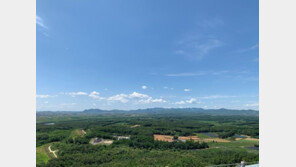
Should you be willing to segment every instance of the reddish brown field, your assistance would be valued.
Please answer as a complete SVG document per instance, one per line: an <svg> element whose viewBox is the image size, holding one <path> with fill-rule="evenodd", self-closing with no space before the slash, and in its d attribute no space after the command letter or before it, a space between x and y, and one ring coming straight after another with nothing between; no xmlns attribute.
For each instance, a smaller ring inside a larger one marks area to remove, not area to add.
<svg viewBox="0 0 296 167"><path fill-rule="evenodd" d="M183 140L187 140L185 141L189 140L200 141L201 139L196 136L179 136L178 139Z"/></svg>
<svg viewBox="0 0 296 167"><path fill-rule="evenodd" d="M169 142L173 142L173 136L165 135L158 135L154 134L154 140L164 141Z"/></svg>

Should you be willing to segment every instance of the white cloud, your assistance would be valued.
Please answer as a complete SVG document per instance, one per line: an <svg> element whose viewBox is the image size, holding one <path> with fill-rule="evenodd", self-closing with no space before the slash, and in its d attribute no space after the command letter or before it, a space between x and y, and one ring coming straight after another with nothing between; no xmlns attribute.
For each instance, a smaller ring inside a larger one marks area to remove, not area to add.
<svg viewBox="0 0 296 167"><path fill-rule="evenodd" d="M190 104L195 103L196 103L197 100L194 98L192 98L188 100L185 101Z"/></svg>
<svg viewBox="0 0 296 167"><path fill-rule="evenodd" d="M151 97L147 97L149 98L139 100L139 103L165 103L166 101L160 98L161 99L154 99Z"/></svg>
<svg viewBox="0 0 296 167"><path fill-rule="evenodd" d="M166 86L162 87L165 89L168 89L173 90L175 88L170 88Z"/></svg>
<svg viewBox="0 0 296 167"><path fill-rule="evenodd" d="M96 97L101 93L94 91L90 93L89 96L92 97Z"/></svg>
<svg viewBox="0 0 296 167"><path fill-rule="evenodd" d="M175 104L185 104L185 101L181 100L183 101L176 102Z"/></svg>
<svg viewBox="0 0 296 167"><path fill-rule="evenodd" d="M147 89L147 86L143 85L142 88L142 89L146 90L144 89Z"/></svg>
<svg viewBox="0 0 296 167"><path fill-rule="evenodd" d="M69 95L73 97L74 97L82 95L88 95L86 94L88 93L84 92L78 91L80 92L72 92L66 93L64 94Z"/></svg>
<svg viewBox="0 0 296 167"><path fill-rule="evenodd" d="M192 91L190 89L186 88L185 87L184 91L187 92Z"/></svg>
<svg viewBox="0 0 296 167"><path fill-rule="evenodd" d="M54 96L48 95L36 95L36 98L47 98L52 97Z"/></svg>
<svg viewBox="0 0 296 167"><path fill-rule="evenodd" d="M236 96L222 95L209 95L211 96L206 96L200 97L198 98L205 99L216 99L223 98L227 98L238 97Z"/></svg>
<svg viewBox="0 0 296 167"><path fill-rule="evenodd" d="M123 103L126 103L130 100L126 99L128 98L128 95L124 94L120 94L112 96L107 99L109 101L119 101Z"/></svg>
<svg viewBox="0 0 296 167"><path fill-rule="evenodd" d="M194 98L191 98L185 101L182 100L180 101L174 103L180 105L185 104L198 104L202 103L196 100L198 99Z"/></svg>
<svg viewBox="0 0 296 167"><path fill-rule="evenodd" d="M83 92L78 92L75 94L80 95L87 95L87 93Z"/></svg>
<svg viewBox="0 0 296 167"><path fill-rule="evenodd" d="M160 103L165 103L166 101L162 99L153 99L150 101Z"/></svg>
<svg viewBox="0 0 296 167"><path fill-rule="evenodd" d="M112 96L107 99L109 101L119 101L123 103L126 103L130 101L130 100L134 102L141 103L163 103L167 102L165 100L160 98L158 99L154 99L151 97L145 94L143 94L136 92L134 92L130 94L120 94Z"/></svg>
<svg viewBox="0 0 296 167"><path fill-rule="evenodd" d="M194 72L178 73L167 74L164 76L175 77L184 77L197 76L212 75L220 75L230 72L226 70L222 70L220 71L202 71Z"/></svg>
<svg viewBox="0 0 296 167"><path fill-rule="evenodd" d="M90 93L89 96L90 97L94 99L102 100L106 98L104 98L99 96L100 93L95 91L94 91Z"/></svg>
<svg viewBox="0 0 296 167"><path fill-rule="evenodd" d="M245 104L246 107L258 107L260 105L257 103L253 103L249 104Z"/></svg>
<svg viewBox="0 0 296 167"><path fill-rule="evenodd" d="M130 93L128 97L131 98L148 98L149 96L148 95L135 92L134 91L131 95Z"/></svg>

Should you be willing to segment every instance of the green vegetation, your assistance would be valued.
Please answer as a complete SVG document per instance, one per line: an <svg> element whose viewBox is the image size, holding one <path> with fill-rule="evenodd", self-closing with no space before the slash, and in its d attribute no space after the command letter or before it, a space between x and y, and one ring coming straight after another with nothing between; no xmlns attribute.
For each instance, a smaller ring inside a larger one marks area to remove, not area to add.
<svg viewBox="0 0 296 167"><path fill-rule="evenodd" d="M37 147L36 150L36 164L39 165L47 163L50 159L49 155L47 154L45 149L47 149L43 146L39 146L41 147Z"/></svg>
<svg viewBox="0 0 296 167"><path fill-rule="evenodd" d="M37 166L171 166L204 166L218 164L238 163L242 160L249 162L259 161L258 150L246 148L257 146L259 143L255 138L259 136L258 116L232 115L211 115L197 113L179 114L170 113L158 114L131 114L125 113L114 115L73 115L69 114L61 115L45 115L37 116ZM115 141L109 145L94 145L90 144L90 140L94 138L111 140ZM173 142L154 140L154 134L165 135L172 136ZM58 158L49 157L44 148L50 144L53 150L58 150L57 154ZM235 139L233 134L239 134L248 135L253 140L243 139ZM116 136L130 136L130 139L123 139L117 140ZM195 136L196 140L189 140L184 141L184 136L189 138L189 136ZM218 141L211 141L216 138Z"/></svg>

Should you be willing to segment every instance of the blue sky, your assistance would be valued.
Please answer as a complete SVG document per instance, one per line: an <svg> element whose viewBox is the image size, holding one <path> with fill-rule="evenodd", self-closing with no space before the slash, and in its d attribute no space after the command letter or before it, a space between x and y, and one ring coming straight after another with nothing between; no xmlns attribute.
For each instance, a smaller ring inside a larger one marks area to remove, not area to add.
<svg viewBox="0 0 296 167"><path fill-rule="evenodd" d="M133 0L103 0L62 0L39 0L37 4L36 16L37 70L36 82L37 86L37 111L53 110L76 111L92 108L109 109L132 109L156 107L191 107L245 109L258 109L259 81L259 49L258 45L259 31L259 2L255 0L206 0L188 0L184 1L168 0Z"/></svg>

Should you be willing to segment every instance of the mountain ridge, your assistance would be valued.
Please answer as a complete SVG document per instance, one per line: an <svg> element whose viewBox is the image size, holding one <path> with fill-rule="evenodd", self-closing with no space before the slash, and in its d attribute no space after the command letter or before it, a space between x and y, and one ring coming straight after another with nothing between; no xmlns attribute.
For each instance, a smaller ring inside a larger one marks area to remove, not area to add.
<svg viewBox="0 0 296 167"><path fill-rule="evenodd" d="M200 114L204 114L225 115L244 115L255 116L259 116L259 112L260 111L256 110L247 109L249 110L228 109L225 108L215 109L191 108L148 108L144 109L126 110L111 109L113 110L92 109L86 109L82 111L37 111L37 116L48 115L68 115L72 114L77 115L90 115L111 114L179 114L193 113Z"/></svg>

